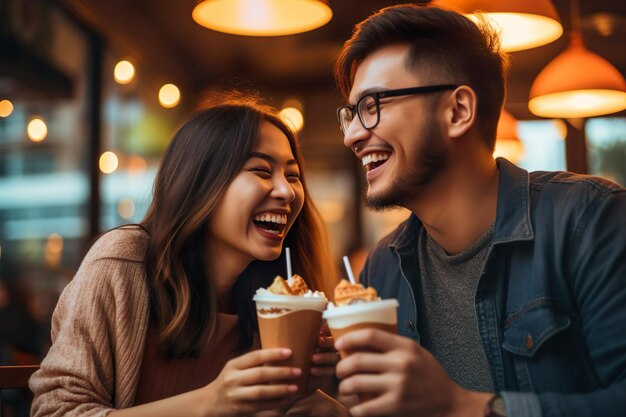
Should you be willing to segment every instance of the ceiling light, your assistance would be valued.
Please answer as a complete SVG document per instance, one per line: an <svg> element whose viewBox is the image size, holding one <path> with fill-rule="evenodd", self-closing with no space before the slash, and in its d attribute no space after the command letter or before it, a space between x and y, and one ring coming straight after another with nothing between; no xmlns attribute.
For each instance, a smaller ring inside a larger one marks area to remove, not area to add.
<svg viewBox="0 0 626 417"><path fill-rule="evenodd" d="M539 74L533 83L530 92L529 108L532 113L538 116L550 118L579 118L592 117L616 112L626 109L626 82L620 72L616 68L603 58L585 48L579 31L572 33L569 47L549 63Z"/></svg>
<svg viewBox="0 0 626 417"><path fill-rule="evenodd" d="M99 159L99 167L101 172L105 174L110 174L116 171L118 167L118 163L119 163L117 155L113 152L109 151L105 151L107 152L102 153Z"/></svg>
<svg viewBox="0 0 626 417"><path fill-rule="evenodd" d="M114 78L117 83L122 84L128 84L134 79L135 71L133 64L126 60L122 60L117 63L114 68Z"/></svg>
<svg viewBox="0 0 626 417"><path fill-rule="evenodd" d="M12 114L14 107L11 101L5 99L5 100L0 101L0 117L6 118Z"/></svg>
<svg viewBox="0 0 626 417"><path fill-rule="evenodd" d="M172 108L179 104L181 96L180 91L176 85L172 84L165 84L160 88L158 96L159 96L159 101L162 106L166 108Z"/></svg>
<svg viewBox="0 0 626 417"><path fill-rule="evenodd" d="M302 129L304 122L303 115L301 111L294 107L285 107L280 111L280 115L287 124L291 127L293 131L298 132Z"/></svg>
<svg viewBox="0 0 626 417"><path fill-rule="evenodd" d="M199 24L210 29L231 34L253 36L274 36L287 35L309 31L325 25L332 17L332 11L325 1L316 0L204 0L197 3L192 12L193 19Z"/></svg>
<svg viewBox="0 0 626 417"><path fill-rule="evenodd" d="M497 30L501 31L501 47L503 51L510 52L518 51L532 48L547 44L559 38L564 32L557 12L551 1L547 0L434 0L430 4L455 10L466 15L472 20L477 21L480 15L485 15Z"/></svg>
<svg viewBox="0 0 626 417"><path fill-rule="evenodd" d="M27 128L27 134L30 140L34 142L40 142L46 138L48 131L47 126L45 122L42 118L35 117L28 123Z"/></svg>

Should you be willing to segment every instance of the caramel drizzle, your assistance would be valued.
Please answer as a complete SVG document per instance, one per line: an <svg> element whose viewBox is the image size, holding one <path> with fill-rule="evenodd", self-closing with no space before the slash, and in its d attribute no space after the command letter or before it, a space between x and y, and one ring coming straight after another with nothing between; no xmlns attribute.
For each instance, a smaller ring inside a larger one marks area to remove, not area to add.
<svg viewBox="0 0 626 417"><path fill-rule="evenodd" d="M260 314L276 314L285 312L289 312L291 310L287 309L275 308L272 308L268 309L262 309L258 310Z"/></svg>

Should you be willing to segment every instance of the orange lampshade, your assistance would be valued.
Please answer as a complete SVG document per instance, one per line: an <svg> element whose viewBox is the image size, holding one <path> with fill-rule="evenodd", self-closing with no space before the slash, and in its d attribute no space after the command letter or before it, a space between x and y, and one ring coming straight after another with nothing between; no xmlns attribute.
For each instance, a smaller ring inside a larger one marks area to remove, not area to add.
<svg viewBox="0 0 626 417"><path fill-rule="evenodd" d="M539 74L533 83L530 92L529 108L532 113L541 117L556 118L580 118L597 116L612 113L626 109L626 82L620 72L616 68L603 58L596 54L591 52L584 47L580 33L572 33L569 47L549 63Z"/></svg>
<svg viewBox="0 0 626 417"><path fill-rule="evenodd" d="M504 110L502 110L497 129L495 149L493 155L494 157L503 157L514 163L518 163L521 159L523 157L524 151L523 145L519 138L517 131L517 121L511 114Z"/></svg>
<svg viewBox="0 0 626 417"><path fill-rule="evenodd" d="M484 14L501 33L501 46L504 51L511 52L537 47L551 42L559 38L563 32L558 13L551 1L547 0L433 0L430 4L454 10L464 14L476 22L479 14Z"/></svg>
<svg viewBox="0 0 626 417"><path fill-rule="evenodd" d="M309 31L324 25L332 18L332 11L325 1L317 0L200 0L192 12L192 18L199 24L210 29L231 34L254 36L274 36L287 35Z"/></svg>

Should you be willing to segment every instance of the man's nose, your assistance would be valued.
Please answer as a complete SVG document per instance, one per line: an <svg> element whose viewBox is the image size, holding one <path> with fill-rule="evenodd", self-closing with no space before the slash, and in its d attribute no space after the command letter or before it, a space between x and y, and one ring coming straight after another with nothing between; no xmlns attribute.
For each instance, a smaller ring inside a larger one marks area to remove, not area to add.
<svg viewBox="0 0 626 417"><path fill-rule="evenodd" d="M370 131L364 128L359 118L355 117L350 123L344 133L344 137L343 141L345 146L350 149L356 147L359 142L366 139L370 136Z"/></svg>

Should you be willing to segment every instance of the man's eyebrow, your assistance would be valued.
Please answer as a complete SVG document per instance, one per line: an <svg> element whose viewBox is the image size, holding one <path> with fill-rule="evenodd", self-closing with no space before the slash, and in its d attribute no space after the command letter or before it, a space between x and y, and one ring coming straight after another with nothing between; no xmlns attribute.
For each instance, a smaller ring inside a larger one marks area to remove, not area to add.
<svg viewBox="0 0 626 417"><path fill-rule="evenodd" d="M254 157L258 158L263 159L271 163L276 163L276 159L272 156L268 154L256 151L252 151L248 156L248 158L252 158ZM298 165L296 160L295 159L291 159L287 161L287 165Z"/></svg>

